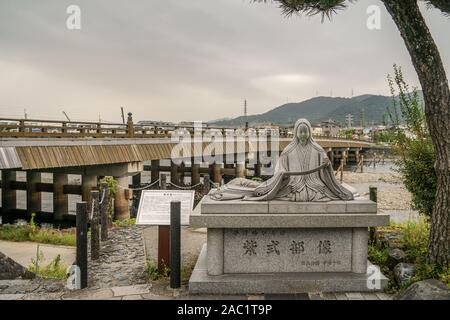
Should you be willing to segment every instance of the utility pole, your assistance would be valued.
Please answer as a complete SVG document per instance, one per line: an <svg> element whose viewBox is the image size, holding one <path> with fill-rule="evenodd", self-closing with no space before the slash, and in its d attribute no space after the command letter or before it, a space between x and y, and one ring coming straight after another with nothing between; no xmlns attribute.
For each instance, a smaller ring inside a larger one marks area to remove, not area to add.
<svg viewBox="0 0 450 320"><path fill-rule="evenodd" d="M347 128L351 128L353 125L353 115L351 114L347 114L346 116Z"/></svg>
<svg viewBox="0 0 450 320"><path fill-rule="evenodd" d="M360 113L360 125L364 130L365 126L365 113L364 108L361 108Z"/></svg>
<svg viewBox="0 0 450 320"><path fill-rule="evenodd" d="M247 110L247 101L245 98L244 103L244 112L245 126L246 131L248 128Z"/></svg>

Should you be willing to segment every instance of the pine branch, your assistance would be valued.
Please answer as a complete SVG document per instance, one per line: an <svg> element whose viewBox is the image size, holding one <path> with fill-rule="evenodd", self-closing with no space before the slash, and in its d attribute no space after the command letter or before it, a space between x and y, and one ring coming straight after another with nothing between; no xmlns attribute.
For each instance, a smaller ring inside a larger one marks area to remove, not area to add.
<svg viewBox="0 0 450 320"><path fill-rule="evenodd" d="M282 11L283 15L288 17L297 14L301 15L302 14L309 16L320 14L322 15L322 23L327 17L330 21L332 17L338 11L346 8L347 6L346 2L353 2L353 0L345 1L347 0L250 0L253 2L273 2L278 3L279 7Z"/></svg>
<svg viewBox="0 0 450 320"><path fill-rule="evenodd" d="M427 0L426 2L428 5L428 7L434 7L438 9L446 16L450 16L450 0Z"/></svg>

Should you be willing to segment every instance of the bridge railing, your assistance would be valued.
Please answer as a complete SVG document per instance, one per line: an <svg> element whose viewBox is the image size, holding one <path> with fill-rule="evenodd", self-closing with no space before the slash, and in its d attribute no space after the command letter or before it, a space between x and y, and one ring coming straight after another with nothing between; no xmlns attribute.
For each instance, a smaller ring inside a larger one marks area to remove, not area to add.
<svg viewBox="0 0 450 320"><path fill-rule="evenodd" d="M29 119L0 118L0 137L21 138L165 138L170 137L171 133L179 129L183 129L193 134L197 128L192 125L160 124L156 123L152 124L137 124L133 123L132 115L128 114L127 123L90 122L80 121L69 121ZM292 134L289 128L280 127L275 133L269 129L256 129L258 133L264 130L266 135L270 136L274 134L281 138L292 138ZM224 137L230 132L237 128L206 125L201 130L212 130L221 132ZM325 135L313 134L314 138L333 140L345 140L369 142L365 140L349 139L342 137L333 137Z"/></svg>

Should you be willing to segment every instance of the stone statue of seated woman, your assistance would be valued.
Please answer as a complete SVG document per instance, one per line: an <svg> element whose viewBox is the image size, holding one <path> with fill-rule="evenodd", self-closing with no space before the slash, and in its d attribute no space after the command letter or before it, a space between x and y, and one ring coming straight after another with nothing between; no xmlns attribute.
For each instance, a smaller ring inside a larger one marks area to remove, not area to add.
<svg viewBox="0 0 450 320"><path fill-rule="evenodd" d="M257 201L282 200L301 202L306 202L340 200L354 200L354 193L341 185L336 179L330 162L324 149L313 140L311 125L307 119L299 119L295 124L293 141L284 149L275 168L273 177L262 183L242 178L236 178L220 188L212 190L209 195L211 199L220 201L237 199Z"/></svg>

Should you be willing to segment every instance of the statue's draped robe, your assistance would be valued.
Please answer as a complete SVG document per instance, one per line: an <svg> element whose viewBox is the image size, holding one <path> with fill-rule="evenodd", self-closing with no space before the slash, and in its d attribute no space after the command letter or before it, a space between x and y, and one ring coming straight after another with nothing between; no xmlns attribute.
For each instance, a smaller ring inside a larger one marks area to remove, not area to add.
<svg viewBox="0 0 450 320"><path fill-rule="evenodd" d="M217 200L230 200L234 199L253 200L271 200L275 199L301 202L316 201L349 200L353 200L353 193L339 184L334 175L331 165L324 165L327 158L326 154L322 147L315 143L311 136L311 127L307 120L299 120L296 124L294 132L296 132L300 124L306 124L309 130L310 136L305 144L301 144L296 137L290 145L289 144L281 154L278 162L275 168L274 176L265 182L260 183L242 178L234 179L224 186L216 190L211 191L210 198ZM314 172L303 175L285 175L282 173L291 172L305 172L322 167L322 168Z"/></svg>

